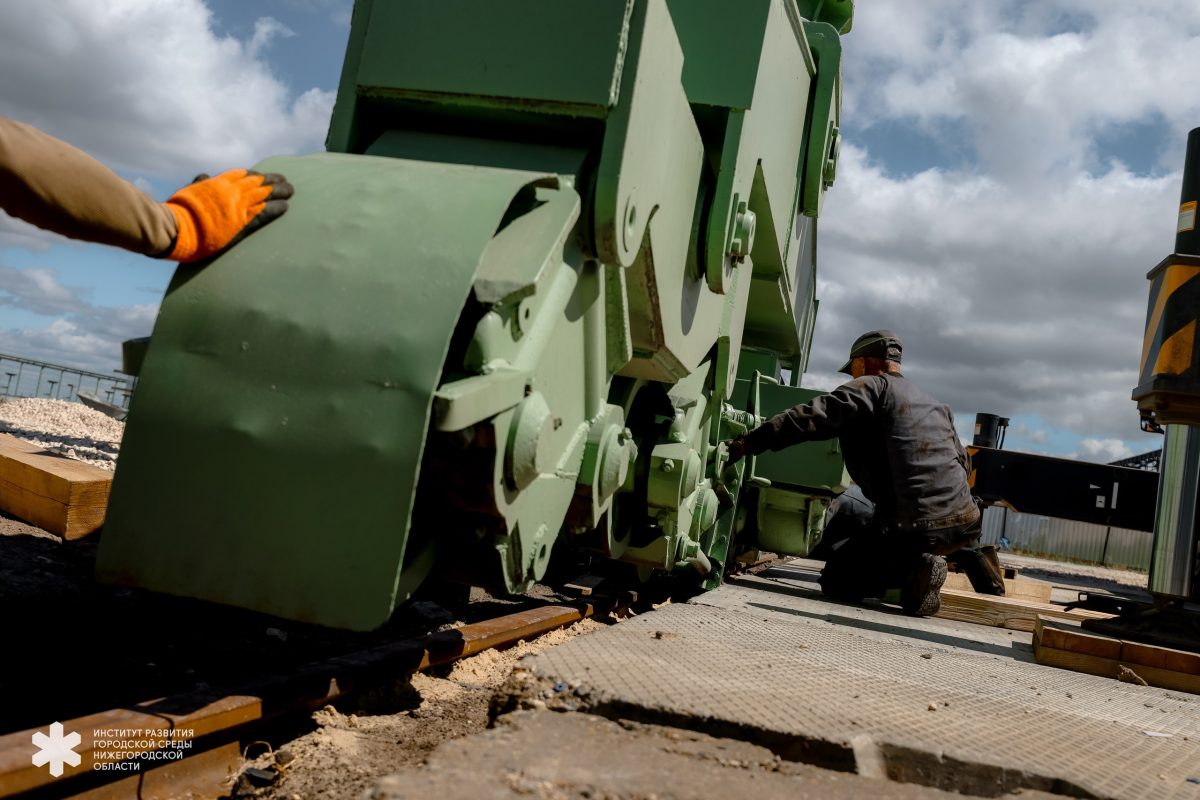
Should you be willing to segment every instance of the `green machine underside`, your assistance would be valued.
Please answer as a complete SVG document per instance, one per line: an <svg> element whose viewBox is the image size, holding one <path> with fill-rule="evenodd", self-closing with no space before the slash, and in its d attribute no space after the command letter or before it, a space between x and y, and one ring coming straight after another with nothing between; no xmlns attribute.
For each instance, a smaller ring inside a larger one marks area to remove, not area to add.
<svg viewBox="0 0 1200 800"><path fill-rule="evenodd" d="M554 552L569 550L626 562L641 573L676 572L713 587L737 552L755 547L802 554L812 545L826 504L846 485L839 454L828 445L728 467L722 441L812 393L778 383L786 370L795 384L805 369L815 315L816 220L838 160L840 38L851 26L850 0L595 0L579 4L545 0L358 0L326 154L268 159L256 168L285 174L297 189L286 215L207 264L181 266L168 289L139 374L98 557L97 574L106 580L353 630L377 627L431 574L518 592L541 579Z"/></svg>

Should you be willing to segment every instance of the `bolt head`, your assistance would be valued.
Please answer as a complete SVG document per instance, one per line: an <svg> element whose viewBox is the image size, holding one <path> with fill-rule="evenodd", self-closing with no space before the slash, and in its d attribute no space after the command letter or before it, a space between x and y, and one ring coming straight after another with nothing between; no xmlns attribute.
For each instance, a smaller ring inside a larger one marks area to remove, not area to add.
<svg viewBox="0 0 1200 800"><path fill-rule="evenodd" d="M746 208L737 214L729 254L735 259L740 260L749 255L752 249L756 228L756 214Z"/></svg>

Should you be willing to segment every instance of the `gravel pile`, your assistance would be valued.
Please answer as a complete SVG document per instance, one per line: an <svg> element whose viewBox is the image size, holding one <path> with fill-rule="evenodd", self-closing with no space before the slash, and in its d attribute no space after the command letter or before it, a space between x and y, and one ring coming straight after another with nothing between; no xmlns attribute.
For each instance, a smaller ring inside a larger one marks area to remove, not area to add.
<svg viewBox="0 0 1200 800"><path fill-rule="evenodd" d="M114 469L125 424L76 402L38 398L18 398L0 400L0 433L7 433L53 452L109 470Z"/></svg>

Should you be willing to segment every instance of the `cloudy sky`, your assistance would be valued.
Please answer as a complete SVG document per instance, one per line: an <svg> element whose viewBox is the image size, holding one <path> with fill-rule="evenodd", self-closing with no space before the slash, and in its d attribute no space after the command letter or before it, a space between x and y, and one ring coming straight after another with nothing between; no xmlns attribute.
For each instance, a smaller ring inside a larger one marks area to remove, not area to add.
<svg viewBox="0 0 1200 800"><path fill-rule="evenodd" d="M904 338L906 373L953 407L965 440L979 410L1009 416L1008 447L1104 462L1159 447L1160 438L1140 433L1132 401L1147 299L1146 271L1172 249L1186 131L1200 125L1200 4L1120 0L859 0L853 32L845 39L842 155L837 183L826 201L820 236L821 306L808 384L831 389L850 341L867 328L890 327ZM248 165L270 154L320 150L348 33L350 0L15 0L0 5L0 113L38 126L94 154L161 200L198 172ZM68 242L0 215L0 351L105 369L117 366L121 339L149 333L170 265L104 248Z"/></svg>

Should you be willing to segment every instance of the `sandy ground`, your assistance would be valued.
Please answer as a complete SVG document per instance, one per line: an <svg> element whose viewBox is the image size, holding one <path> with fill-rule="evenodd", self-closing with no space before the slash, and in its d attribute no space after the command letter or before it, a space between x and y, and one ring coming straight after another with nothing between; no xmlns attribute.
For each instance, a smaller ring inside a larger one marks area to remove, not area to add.
<svg viewBox="0 0 1200 800"><path fill-rule="evenodd" d="M434 797L463 797L475 800L711 800L715 798L855 800L947 800L964 797L935 789L846 773L782 759L769 750L755 744L661 726L612 721L588 714L525 710L501 716L494 728L474 737L452 741L436 749L423 768L407 768L380 781L362 800L404 800ZM1039 792L1022 792L1022 800L1049 800L1052 796Z"/></svg>
<svg viewBox="0 0 1200 800"><path fill-rule="evenodd" d="M1062 577L1067 578L1084 578L1113 583L1123 586L1143 589L1147 587L1148 575L1142 572L1083 564L1061 562L1035 557L1001 552L1000 557L1001 561L1008 565L1019 567L1023 576L1042 578Z"/></svg>
<svg viewBox="0 0 1200 800"><path fill-rule="evenodd" d="M404 708L380 714L369 697L353 711L328 706L313 714L314 730L261 755L253 751L245 766L270 769L280 775L272 785L255 787L247 775L233 786L233 797L258 797L274 800L356 797L371 789L380 779L403 768L420 766L442 743L487 730L490 704L495 691L508 679L518 659L604 627L606 623L588 619L504 651L491 650L458 662L437 674L418 673L412 677L411 684L396 694Z"/></svg>

